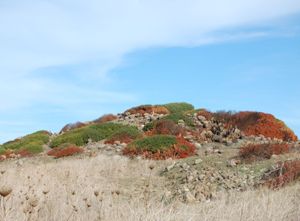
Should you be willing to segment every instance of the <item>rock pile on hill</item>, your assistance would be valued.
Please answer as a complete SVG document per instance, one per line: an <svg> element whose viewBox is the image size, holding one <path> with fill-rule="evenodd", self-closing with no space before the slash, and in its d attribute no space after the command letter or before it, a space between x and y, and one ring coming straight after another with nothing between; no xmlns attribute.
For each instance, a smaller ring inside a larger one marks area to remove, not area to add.
<svg viewBox="0 0 300 221"><path fill-rule="evenodd" d="M214 167L206 165L200 165L202 164L201 160L197 159L195 161L189 164L185 162L181 163L176 163L166 168L165 175L169 180L169 184L172 194L167 194L170 199L175 198L188 203L200 201L200 202L210 200L216 197L220 191L228 191L232 190L239 191L244 191L247 189L253 188L256 183L258 182L259 178L254 175L241 175L238 171L234 171L224 168L221 169Z"/></svg>
<svg viewBox="0 0 300 221"><path fill-rule="evenodd" d="M141 130L149 123L162 119L165 115L164 114L152 113L145 113L143 114L139 113L135 113L125 112L125 113L117 115L117 119L113 121L119 123L121 123L126 125L130 125L135 126Z"/></svg>

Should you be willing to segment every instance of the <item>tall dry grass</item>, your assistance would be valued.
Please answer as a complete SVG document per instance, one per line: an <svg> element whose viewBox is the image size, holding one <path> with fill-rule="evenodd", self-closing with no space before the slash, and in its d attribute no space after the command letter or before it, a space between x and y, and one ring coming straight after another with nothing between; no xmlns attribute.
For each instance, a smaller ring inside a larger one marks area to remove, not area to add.
<svg viewBox="0 0 300 221"><path fill-rule="evenodd" d="M0 220L7 221L39 220L52 221L65 221L69 220L80 221L92 220L107 221L136 221L140 220L147 221L161 220L165 221L208 220L252 221L267 220L289 220L293 221L300 220L300 185L289 186L279 191L271 191L266 189L241 193L233 193L223 194L216 201L187 205L179 202L165 203L160 196L165 192L163 178L158 175L159 170L165 166L165 162L156 162L137 160L130 160L124 157L99 155L97 157L80 159L74 158L55 160L48 162L38 159L27 160L23 165L19 166L13 161L0 164L0 188L11 188L12 192L7 196L1 199ZM154 169L149 165L155 165Z"/></svg>

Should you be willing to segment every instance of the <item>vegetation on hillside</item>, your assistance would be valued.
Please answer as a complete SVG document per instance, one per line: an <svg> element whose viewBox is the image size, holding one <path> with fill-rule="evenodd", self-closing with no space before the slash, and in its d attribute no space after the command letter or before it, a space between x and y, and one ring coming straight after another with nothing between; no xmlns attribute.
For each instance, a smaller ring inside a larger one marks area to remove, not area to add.
<svg viewBox="0 0 300 221"><path fill-rule="evenodd" d="M191 104L183 102L179 103L171 103L163 105L165 107L172 113L170 114L176 113L180 113L188 111L194 110L194 106Z"/></svg>
<svg viewBox="0 0 300 221"><path fill-rule="evenodd" d="M110 143L112 144L118 141L122 143L129 143L134 140L142 136L142 134L138 129L138 128L132 126L132 127L127 126L122 128L121 128L115 132L107 138L106 143Z"/></svg>
<svg viewBox="0 0 300 221"><path fill-rule="evenodd" d="M83 148L77 147L76 145L70 144L64 144L56 148L54 148L47 153L47 155L52 156L55 158L59 158L66 157L81 153L84 151Z"/></svg>
<svg viewBox="0 0 300 221"><path fill-rule="evenodd" d="M50 147L54 148L66 143L73 144L78 146L82 146L86 144L91 140L91 141L96 142L107 138L111 136L118 131L122 129L123 130L130 130L133 128L130 126L128 126L120 124L109 122L110 123L97 124L93 124L77 129L72 130L58 136L53 139L50 144Z"/></svg>
<svg viewBox="0 0 300 221"><path fill-rule="evenodd" d="M43 145L47 144L49 142L50 134L49 132L45 131L37 131L37 132L27 135L19 139L18 139L4 143L0 149L0 152L4 153L6 151L27 151L28 153L33 154L38 153L43 151Z"/></svg>
<svg viewBox="0 0 300 221"><path fill-rule="evenodd" d="M195 151L195 147L193 145L182 138L169 135L155 135L153 136L147 137L140 139L134 141L127 146L123 151L124 154L131 156L142 155L143 157L158 160L170 158L184 158L193 155Z"/></svg>

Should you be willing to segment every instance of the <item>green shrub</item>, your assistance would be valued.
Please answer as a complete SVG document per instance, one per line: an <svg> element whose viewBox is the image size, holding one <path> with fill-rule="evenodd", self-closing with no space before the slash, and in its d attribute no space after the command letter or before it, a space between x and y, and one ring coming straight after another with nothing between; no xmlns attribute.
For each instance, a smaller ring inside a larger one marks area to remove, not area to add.
<svg viewBox="0 0 300 221"><path fill-rule="evenodd" d="M154 127L154 125L156 121L153 121L148 123L144 126L143 131L145 131L146 132L152 130Z"/></svg>
<svg viewBox="0 0 300 221"><path fill-rule="evenodd" d="M1 146L0 147L0 155L4 154L6 150Z"/></svg>
<svg viewBox="0 0 300 221"><path fill-rule="evenodd" d="M22 150L25 150L32 154L36 154L42 152L43 150L43 145L45 145L38 142L33 142L23 147Z"/></svg>
<svg viewBox="0 0 300 221"><path fill-rule="evenodd" d="M11 141L8 142L3 144L2 147L5 150L26 150L30 153L38 153L42 151L43 149L43 145L49 143L50 133L46 131L38 131L34 133L23 137L22 138Z"/></svg>
<svg viewBox="0 0 300 221"><path fill-rule="evenodd" d="M130 130L131 127L125 125L109 122L107 123L99 124L95 124L84 127L70 131L67 132L54 138L50 144L50 147L54 148L66 143L73 144L78 146L82 146L88 143L89 139L95 142L108 138L121 129L126 130Z"/></svg>
<svg viewBox="0 0 300 221"><path fill-rule="evenodd" d="M163 151L169 149L169 148L177 143L176 137L175 136L163 135L157 135L149 137L148 137L134 141L128 146L134 148L135 148L138 150L145 150L149 151L153 153L160 151Z"/></svg>
<svg viewBox="0 0 300 221"><path fill-rule="evenodd" d="M171 103L163 105L165 107L172 113L178 113L188 111L194 110L194 106L191 104L183 102L179 103Z"/></svg>
<svg viewBox="0 0 300 221"><path fill-rule="evenodd" d="M125 137L132 139L136 139L141 136L141 132L139 131L137 127L130 126L126 126L126 127L121 128L108 137L109 140L116 140L121 139Z"/></svg>
<svg viewBox="0 0 300 221"><path fill-rule="evenodd" d="M163 119L168 120L170 120L177 124L179 120L183 120L187 126L193 127L195 126L192 119L184 113L182 112L176 112L178 113L173 113L164 117Z"/></svg>

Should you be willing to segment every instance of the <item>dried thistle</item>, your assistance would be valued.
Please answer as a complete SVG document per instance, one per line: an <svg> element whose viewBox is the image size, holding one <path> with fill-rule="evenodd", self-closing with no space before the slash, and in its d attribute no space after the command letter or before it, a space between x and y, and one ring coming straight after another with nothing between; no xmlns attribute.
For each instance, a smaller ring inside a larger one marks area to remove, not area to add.
<svg viewBox="0 0 300 221"><path fill-rule="evenodd" d="M5 198L6 197L11 194L12 190L12 188L8 187L1 187L0 190L0 195Z"/></svg>
<svg viewBox="0 0 300 221"><path fill-rule="evenodd" d="M30 206L35 207L39 206L38 205L38 201L39 202L38 198L34 197L32 198L31 198L29 202Z"/></svg>
<svg viewBox="0 0 300 221"><path fill-rule="evenodd" d="M94 191L94 194L97 198L99 195L99 191Z"/></svg>

